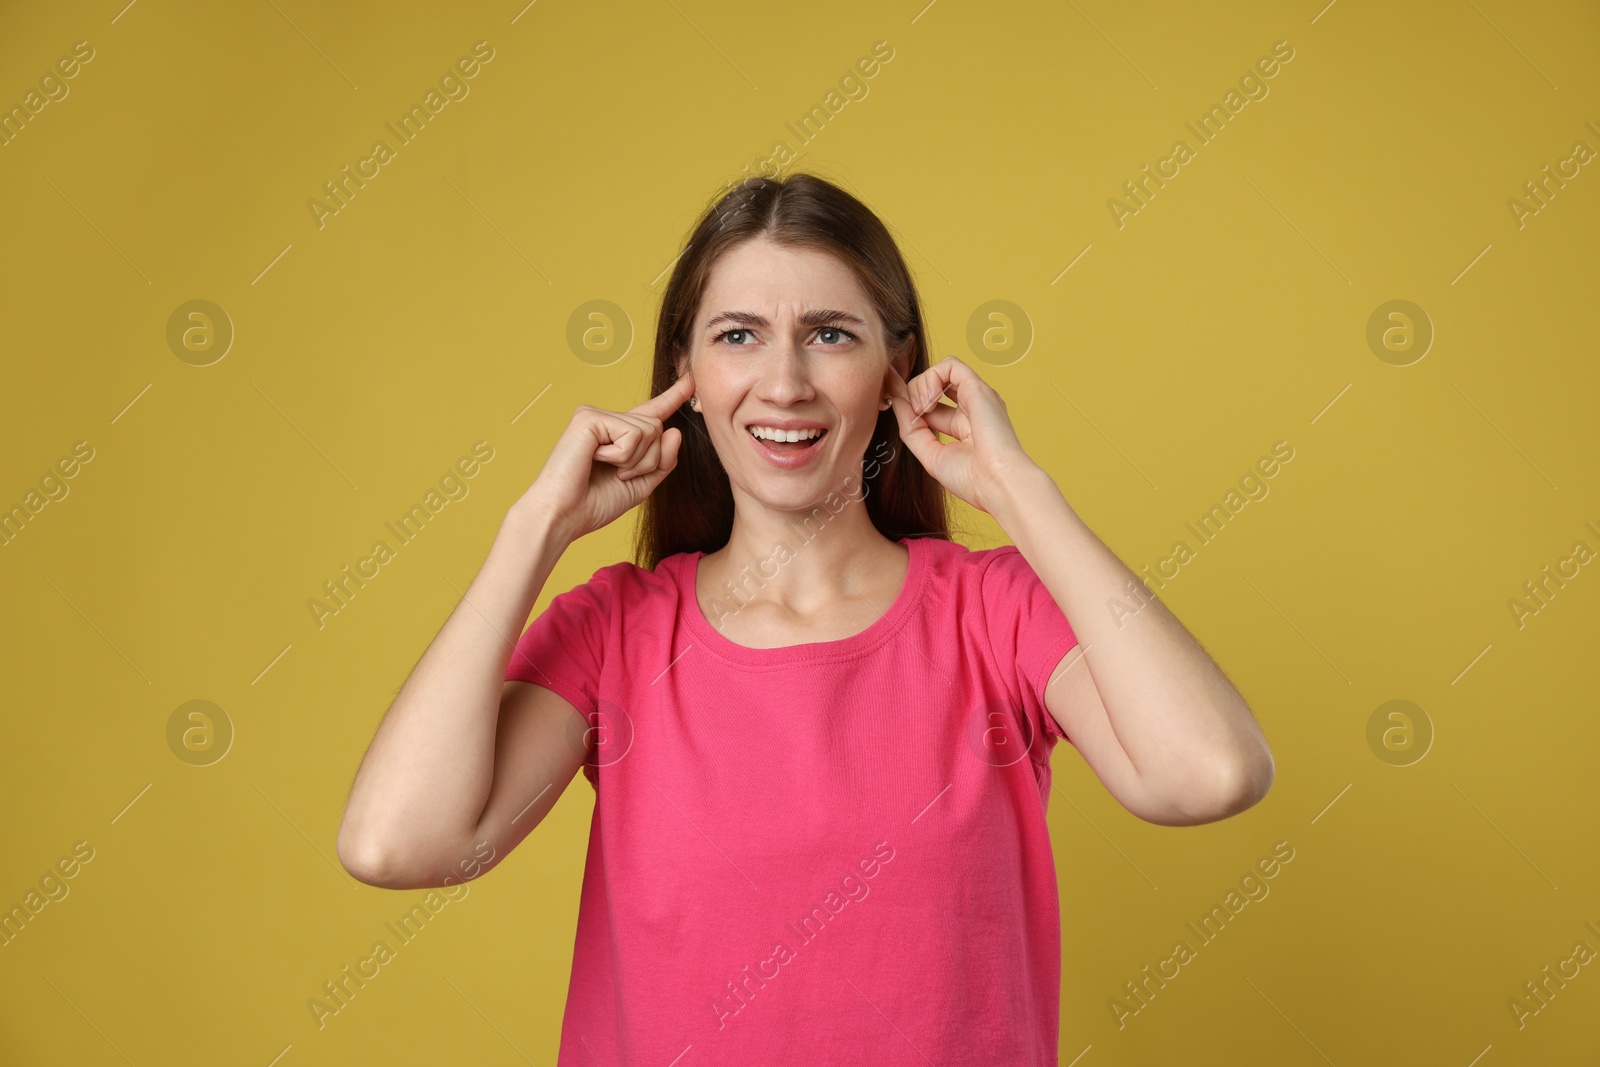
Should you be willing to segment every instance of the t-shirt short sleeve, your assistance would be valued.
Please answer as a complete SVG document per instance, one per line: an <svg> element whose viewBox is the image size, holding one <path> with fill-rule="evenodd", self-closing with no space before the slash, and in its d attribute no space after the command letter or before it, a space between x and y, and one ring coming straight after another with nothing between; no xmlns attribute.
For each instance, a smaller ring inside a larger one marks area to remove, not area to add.
<svg viewBox="0 0 1600 1067"><path fill-rule="evenodd" d="M1043 703L1053 670L1078 639L1046 586L1017 547L1008 545L991 549L982 571L981 596L991 648L1002 673L1010 698L1022 707L1033 723L1058 739L1066 736Z"/></svg>
<svg viewBox="0 0 1600 1067"><path fill-rule="evenodd" d="M542 612L538 613L518 640L507 668L505 679L536 683L564 697L586 718L592 718L598 708L598 693L616 590L616 567L598 569L589 581L554 597Z"/></svg>

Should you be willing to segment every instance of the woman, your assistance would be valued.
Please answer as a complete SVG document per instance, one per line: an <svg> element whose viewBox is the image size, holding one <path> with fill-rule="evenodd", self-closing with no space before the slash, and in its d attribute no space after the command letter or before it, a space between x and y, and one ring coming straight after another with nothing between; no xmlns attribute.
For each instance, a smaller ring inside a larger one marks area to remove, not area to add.
<svg viewBox="0 0 1600 1067"><path fill-rule="evenodd" d="M340 859L363 882L395 888L439 886L487 871L543 819L580 766L596 793L559 1064L1055 1063L1060 969L1059 905L1046 819L1052 745L1066 736L1121 803L1150 822L1181 826L1224 818L1259 801L1274 775L1270 752L1243 699L1173 616L1087 528L1019 442L1000 396L957 358L929 367L922 315L910 274L885 226L857 200L823 179L803 174L742 184L703 215L671 277L658 321L652 398L625 413L580 406L532 487L510 510L480 574L396 698L359 769L339 836ZM643 504L637 556L552 599L513 647L514 634L567 546ZM949 540L944 491L991 515L1015 544L973 552ZM1073 670L1067 655L1082 640L1094 654Z"/></svg>

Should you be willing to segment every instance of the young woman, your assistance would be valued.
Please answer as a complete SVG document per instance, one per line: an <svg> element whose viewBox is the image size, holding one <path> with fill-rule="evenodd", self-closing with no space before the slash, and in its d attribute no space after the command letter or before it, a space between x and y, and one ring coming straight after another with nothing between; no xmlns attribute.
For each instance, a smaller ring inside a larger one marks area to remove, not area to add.
<svg viewBox="0 0 1600 1067"><path fill-rule="evenodd" d="M1225 818L1259 801L1274 776L1269 748L1240 695L1179 622L1084 524L1019 441L998 393L953 356L929 368L921 308L908 270L882 222L852 196L814 175L745 182L704 214L671 276L657 326L652 399L624 413L580 405L533 485L510 509L479 576L399 692L358 771L338 838L340 860L364 883L395 888L440 886L488 871L540 822L581 767L596 794L558 1064L1056 1064L1060 962L1059 902L1046 819L1052 746L1065 736L1122 805L1150 822L1180 826ZM643 504L636 563L616 562L553 601L513 640L566 547ZM944 491L990 514L1015 544L973 552L949 539Z"/></svg>

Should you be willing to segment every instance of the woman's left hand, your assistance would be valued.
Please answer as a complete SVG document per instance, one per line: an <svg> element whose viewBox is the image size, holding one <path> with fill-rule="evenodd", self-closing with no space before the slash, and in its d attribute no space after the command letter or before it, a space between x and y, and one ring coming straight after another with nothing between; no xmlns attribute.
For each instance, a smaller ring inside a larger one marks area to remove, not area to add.
<svg viewBox="0 0 1600 1067"><path fill-rule="evenodd" d="M907 382L894 369L891 399L903 441L920 462L949 492L971 505L991 514L1001 499L1006 479L1023 475L1037 467L1022 448L1000 395L959 359L951 355ZM945 394L953 394L955 407L940 403ZM939 433L956 440L941 443Z"/></svg>

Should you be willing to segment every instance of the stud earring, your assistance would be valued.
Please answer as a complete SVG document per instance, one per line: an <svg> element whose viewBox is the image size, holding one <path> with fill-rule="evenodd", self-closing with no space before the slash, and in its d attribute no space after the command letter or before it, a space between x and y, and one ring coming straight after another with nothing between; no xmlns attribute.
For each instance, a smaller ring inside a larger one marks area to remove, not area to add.
<svg viewBox="0 0 1600 1067"><path fill-rule="evenodd" d="M698 412L700 408L698 397L690 397L690 405L693 410Z"/></svg>

